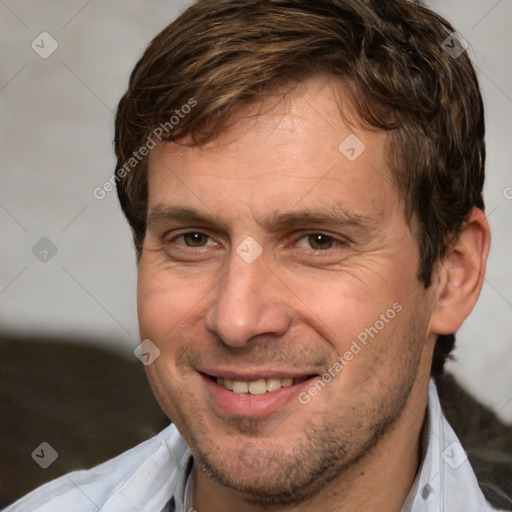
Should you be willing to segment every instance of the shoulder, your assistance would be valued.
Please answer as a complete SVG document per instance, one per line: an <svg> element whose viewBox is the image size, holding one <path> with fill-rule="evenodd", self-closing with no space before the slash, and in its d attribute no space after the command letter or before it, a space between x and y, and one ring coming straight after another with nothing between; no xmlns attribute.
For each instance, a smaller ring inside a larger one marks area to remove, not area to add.
<svg viewBox="0 0 512 512"><path fill-rule="evenodd" d="M90 469L69 473L36 489L6 509L5 512L53 512L61 510L72 510L76 512L90 512L99 510L103 512L151 510L156 512L162 510L173 494L179 477L190 455L188 448L175 427L171 425L154 437L123 453L118 456Z"/></svg>

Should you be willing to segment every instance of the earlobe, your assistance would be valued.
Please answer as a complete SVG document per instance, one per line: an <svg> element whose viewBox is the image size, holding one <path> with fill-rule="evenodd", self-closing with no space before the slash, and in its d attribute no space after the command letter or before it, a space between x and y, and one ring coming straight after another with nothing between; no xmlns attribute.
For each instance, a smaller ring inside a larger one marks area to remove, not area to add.
<svg viewBox="0 0 512 512"><path fill-rule="evenodd" d="M445 257L438 265L437 295L430 321L430 331L436 334L450 334L456 332L472 310L479 296L484 280L486 266L490 245L490 228L484 213L479 209L474 207L457 237L450 246Z"/></svg>

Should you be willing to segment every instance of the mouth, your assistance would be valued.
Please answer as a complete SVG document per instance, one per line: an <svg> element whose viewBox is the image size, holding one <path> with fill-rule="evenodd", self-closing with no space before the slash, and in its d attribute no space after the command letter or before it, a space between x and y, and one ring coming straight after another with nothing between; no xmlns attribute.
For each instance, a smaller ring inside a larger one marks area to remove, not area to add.
<svg viewBox="0 0 512 512"><path fill-rule="evenodd" d="M276 392L282 388L286 388L300 384L309 379L316 377L318 375L312 375L297 377L266 377L250 380L243 380L209 375L205 375L212 381L230 391L236 394L242 394L259 395Z"/></svg>
<svg viewBox="0 0 512 512"><path fill-rule="evenodd" d="M298 397L301 391L313 384L314 380L318 378L319 374L280 374L276 372L253 372L215 371L200 372L201 379L204 384L209 398L207 402L214 412L230 416L260 418L272 415L299 405Z"/></svg>

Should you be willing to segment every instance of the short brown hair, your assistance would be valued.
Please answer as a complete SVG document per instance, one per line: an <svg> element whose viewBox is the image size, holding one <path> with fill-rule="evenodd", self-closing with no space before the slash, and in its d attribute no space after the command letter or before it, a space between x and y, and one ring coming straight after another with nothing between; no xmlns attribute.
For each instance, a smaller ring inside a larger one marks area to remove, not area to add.
<svg viewBox="0 0 512 512"><path fill-rule="evenodd" d="M236 121L235 113L244 105L260 101L285 83L297 83L316 76L340 78L351 90L351 100L363 126L389 131L388 159L397 189L405 207L406 218L415 233L420 253L418 277L425 287L429 287L435 263L444 257L451 237L458 232L474 206L483 210L482 191L485 165L484 110L476 75L466 51L459 55L447 51L459 41L451 24L418 2L409 0L198 0L152 41L131 74L128 89L120 101L115 124L116 178L118 194L122 208L132 228L137 256L141 255L147 217L147 158L134 161L132 170L125 165L145 143L158 126L167 126L164 140L173 141L189 138L197 145L205 144ZM454 346L454 334L438 337L432 368L432 375L441 374L446 358ZM195 103L187 115L171 126L170 117L192 99Z"/></svg>

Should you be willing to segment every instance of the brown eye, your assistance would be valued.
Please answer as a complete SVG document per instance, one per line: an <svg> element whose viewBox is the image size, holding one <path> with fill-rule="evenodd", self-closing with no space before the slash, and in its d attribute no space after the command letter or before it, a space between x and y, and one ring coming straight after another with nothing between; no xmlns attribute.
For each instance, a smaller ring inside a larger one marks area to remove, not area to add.
<svg viewBox="0 0 512 512"><path fill-rule="evenodd" d="M203 233L197 232L188 232L190 233L185 233L179 236L174 240L181 245L185 245L189 247L202 247L208 245L209 237ZM179 239L183 240L183 243L178 242Z"/></svg>
<svg viewBox="0 0 512 512"><path fill-rule="evenodd" d="M330 249L339 244L339 242L331 236L321 233L311 233L301 238L297 244L299 246L308 249L312 249L316 251L322 251Z"/></svg>
<svg viewBox="0 0 512 512"><path fill-rule="evenodd" d="M330 249L334 244L334 239L330 236L319 233L320 234L312 234L308 236L308 242L311 248L318 250L323 250Z"/></svg>

